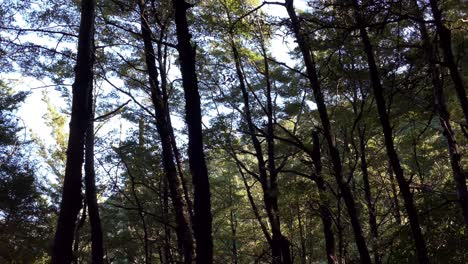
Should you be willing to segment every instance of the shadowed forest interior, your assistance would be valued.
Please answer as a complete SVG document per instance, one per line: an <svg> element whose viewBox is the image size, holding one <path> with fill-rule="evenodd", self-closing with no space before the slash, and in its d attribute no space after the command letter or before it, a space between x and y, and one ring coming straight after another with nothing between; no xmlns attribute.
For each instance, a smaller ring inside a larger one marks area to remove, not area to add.
<svg viewBox="0 0 468 264"><path fill-rule="evenodd" d="M458 0L92 0L71 1L3 0L0 4L0 263L87 263L204 264L219 263L326 264L371 263L468 263L468 101L466 84L468 79L468 1Z"/></svg>

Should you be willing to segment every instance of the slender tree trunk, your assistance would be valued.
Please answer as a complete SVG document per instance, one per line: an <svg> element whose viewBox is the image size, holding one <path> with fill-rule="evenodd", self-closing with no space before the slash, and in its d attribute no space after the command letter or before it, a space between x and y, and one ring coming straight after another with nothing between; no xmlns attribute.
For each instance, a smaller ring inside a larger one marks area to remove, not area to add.
<svg viewBox="0 0 468 264"><path fill-rule="evenodd" d="M272 240L271 236L266 226L263 222L259 211L257 206L256 205L253 197L250 190L250 186L249 186L246 178L244 173L240 167L238 165L238 171L240 172L244 185L246 189L248 198L255 216L267 241L271 248Z"/></svg>
<svg viewBox="0 0 468 264"><path fill-rule="evenodd" d="M338 232L337 231L338 239L339 264L345 264L346 262L346 252L344 240L343 233L344 228L342 224L342 211L341 196L342 195L338 194L337 205L337 215L336 224Z"/></svg>
<svg viewBox="0 0 468 264"><path fill-rule="evenodd" d="M202 120L201 115L201 106L196 69L195 48L191 42L191 36L188 25L186 12L192 6L183 0L172 0L175 13L175 19L177 38L178 42L177 47L179 54L180 68L186 104L186 121L188 128L188 136L189 140L188 153L190 169L192 176L194 191L194 219L193 226L196 243L196 262L199 264L211 264L213 261L212 218L211 211L211 200L209 179L203 147Z"/></svg>
<svg viewBox="0 0 468 264"><path fill-rule="evenodd" d="M333 173L346 205L355 237L355 241L360 255L361 263L371 263L371 259L363 233L361 225L359 220L355 202L353 195L347 184L343 178L343 170L340 155L336 145L335 139L332 132L329 118L326 107L324 98L317 75L315 64L312 56L310 47L302 33L299 19L298 18L294 9L293 0L286 0L285 5L291 21L291 25L306 66L307 74L314 93L315 100L321 121L325 137L327 141L333 168Z"/></svg>
<svg viewBox="0 0 468 264"><path fill-rule="evenodd" d="M237 222L235 214L235 211L233 210L234 200L233 196L234 194L232 188L232 184L230 181L229 186L229 193L230 213L230 223L232 240L231 245L231 249L232 253L233 261L234 264L238 264L238 259L237 238Z"/></svg>
<svg viewBox="0 0 468 264"><path fill-rule="evenodd" d="M56 264L70 264L73 258L72 254L73 238L77 216L81 207L82 202L81 189L85 134L88 126L91 114L89 107L89 96L93 86L94 41L94 32L95 0L83 0L81 3L81 17L78 41L78 46L77 63L75 69L75 81L72 87L73 93L70 127L65 174L60 211L55 236L51 263Z"/></svg>
<svg viewBox="0 0 468 264"><path fill-rule="evenodd" d="M389 162L387 171L389 178L392 193L390 198L392 203L393 213L392 213L395 219L396 224L400 226L402 225L402 221L400 205L398 191L397 187L396 187L394 174L390 162Z"/></svg>
<svg viewBox="0 0 468 264"><path fill-rule="evenodd" d="M431 42L426 26L423 22L419 22L419 28L423 43L429 73L431 76L435 106L439 116L440 124L442 128L443 134L447 141L448 146L448 150L450 157L450 161L459 201L462 210L466 232L468 233L468 191L466 185L466 176L462 169L461 160L461 156L459 152L459 148L455 138L455 134L451 126L450 120L451 122L450 114L447 108L444 96L443 85L442 81L440 78L440 72L439 68L436 64L436 57L435 50ZM422 16L416 0L414 2L416 13L421 20ZM443 41L451 51L450 43L450 35L448 32L448 38ZM451 56L451 52L444 52L447 61L448 61L447 56ZM442 31L449 30L442 26ZM444 37L439 31L439 38ZM453 68L449 67L450 71ZM440 32L439 26L437 27Z"/></svg>
<svg viewBox="0 0 468 264"><path fill-rule="evenodd" d="M138 211L138 214L142 225L143 231L144 252L145 254L145 264L150 264L151 262L151 254L150 250L149 234L148 225L146 221L145 215L143 211L143 207L141 203L137 193L135 179L132 174L128 171L130 176L131 182L131 191L136 203ZM129 169L128 167L127 170Z"/></svg>
<svg viewBox="0 0 468 264"><path fill-rule="evenodd" d="M285 237L281 233L277 201L277 194L278 190L276 181L277 173L274 161L270 161L274 158L274 144L270 141L274 139L270 136L267 144L269 159L268 169L270 170L270 182L268 179L267 165L263 157L263 152L260 141L255 134L255 127L252 118L250 108L249 96L245 82L239 54L233 39L235 38L231 35L231 47L236 68L236 71L239 82L244 104L244 110L243 112L244 118L247 123L251 139L255 150L255 154L260 175L260 180L262 188L265 207L271 228L272 234L270 245L272 253L273 263L290 263L291 259L290 258L289 243ZM271 123L268 128L269 134L273 136L272 127L272 117L268 117ZM270 97L270 105L271 103L271 95Z"/></svg>
<svg viewBox="0 0 468 264"><path fill-rule="evenodd" d="M174 161L174 156L172 147L171 130L171 126L168 121L167 105L163 98L162 92L159 86L158 75L158 71L156 65L156 59L152 42L152 35L148 20L145 0L139 1L142 37L144 42L144 51L151 92L151 97L155 110L157 130L160 136L162 151L163 167L168 181L172 202L174 206L177 226L176 231L179 248L184 257L184 263L192 263L193 255L193 241L192 232L190 228L190 215L183 196L183 188L178 177L177 170Z"/></svg>
<svg viewBox="0 0 468 264"><path fill-rule="evenodd" d="M359 138L360 155L362 176L363 176L363 182L365 195L365 199L368 210L369 218L369 224L371 231L373 243L374 259L375 264L382 264L380 253L379 254L378 241L379 239L377 222L376 217L376 212L375 207L372 200L372 195L369 180L369 176L366 153L365 130L358 128Z"/></svg>
<svg viewBox="0 0 468 264"><path fill-rule="evenodd" d="M169 197L167 185L167 178L163 180L162 185L162 189L161 191L163 195L162 196L163 213L164 227L164 239L163 252L163 256L164 262L163 260L162 264L168 264L173 263L172 259L171 246L171 230L168 224L166 224L170 221L169 214Z"/></svg>
<svg viewBox="0 0 468 264"><path fill-rule="evenodd" d="M442 13L437 4L442 1L434 0L429 0L434 20L439 38L439 43L441 48L443 52L445 65L448 67L453 83L465 117L466 125L468 125L468 102L466 90L464 84L463 78L458 69L458 67L453 54L452 48L452 44L451 31L444 24L442 18ZM431 63L435 64L435 60Z"/></svg>
<svg viewBox="0 0 468 264"><path fill-rule="evenodd" d="M173 153L175 160L179 177L181 182L184 193L185 202L186 202L190 217L190 223L194 222L193 221L193 206L187 181L185 177L183 172L181 159L181 155L178 149L170 114L169 103L169 98L167 90L168 86L167 81L166 67L166 63L167 51L162 49L162 44L157 45L158 54L157 59L159 66L160 70L161 86L162 96L164 103L165 111L167 114L167 121L169 128ZM164 34L164 29L161 29L162 34ZM160 37L161 41L163 40L163 36Z"/></svg>
<svg viewBox="0 0 468 264"><path fill-rule="evenodd" d="M82 213L77 225L75 232L75 235L73 249L73 259L72 263L79 263L78 255L80 240L80 231L84 225L86 221L86 217L87 207L86 199L83 199L83 204Z"/></svg>
<svg viewBox="0 0 468 264"><path fill-rule="evenodd" d="M307 256L307 252L306 243L305 239L304 234L303 220L298 199L296 199L296 209L299 232L300 248L300 256L301 264L306 264Z"/></svg>
<svg viewBox="0 0 468 264"><path fill-rule="evenodd" d="M95 178L94 159L94 123L91 119L86 135L85 144L85 195L88 206L88 210L91 229L92 255L92 264L102 264L104 255L103 242L103 235L100 217L99 214L99 209L96 194ZM90 100L90 107L92 110L92 100Z"/></svg>
<svg viewBox="0 0 468 264"><path fill-rule="evenodd" d="M279 190L277 182L278 175L278 171L276 167L275 156L274 127L274 117L272 97L272 90L270 78L269 65L264 41L262 35L261 40L261 47L264 65L264 74L266 82L267 113L267 136L266 134L267 144L268 167L269 175L269 191L263 193L267 194L265 197L265 203L268 216L269 216L272 229L273 238L273 243L279 245L279 254L273 256L275 257L279 257L277 263L287 264L292 263L290 248L290 243L286 237L282 234L281 227L278 204L278 200Z"/></svg>
<svg viewBox="0 0 468 264"><path fill-rule="evenodd" d="M369 68L369 72L376 102L379 116L383 131L387 153L389 157L391 165L396 177L404 201L405 207L409 220L416 248L418 259L420 263L429 263L425 241L421 229L417 213L412 194L409 187L409 183L406 181L402 167L394 145L392 131L389 116L387 112L383 89L374 56L372 46L369 39L364 21L361 16L360 9L361 9L357 0L352 0L355 18L360 32L361 38L367 58Z"/></svg>
<svg viewBox="0 0 468 264"><path fill-rule="evenodd" d="M310 154L314 165L315 171L315 181L318 188L319 193L320 205L319 210L322 223L325 241L325 246L328 264L337 264L338 260L336 254L335 238L332 227L333 223L332 215L329 208L329 204L328 200L326 196L326 187L325 182L322 176L321 150L319 136L317 132L313 131L312 135L313 141L313 148Z"/></svg>

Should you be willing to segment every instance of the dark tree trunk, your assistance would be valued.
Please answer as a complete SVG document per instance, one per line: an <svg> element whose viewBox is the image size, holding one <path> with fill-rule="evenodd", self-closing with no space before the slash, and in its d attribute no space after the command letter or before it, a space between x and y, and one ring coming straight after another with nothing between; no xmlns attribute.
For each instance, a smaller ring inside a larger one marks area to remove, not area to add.
<svg viewBox="0 0 468 264"><path fill-rule="evenodd" d="M462 169L461 160L461 156L459 152L459 148L455 138L455 134L451 126L450 120L451 122L450 114L447 108L444 96L443 85L442 81L440 77L440 72L439 68L436 64L436 57L435 50L431 42L426 26L423 22L419 22L419 28L422 39L428 67L428 71L431 77L432 81L434 100L435 106L439 116L439 119L443 134L447 141L448 146L448 150L450 157L450 161L459 201L462 211L465 227L465 231L468 232L468 191L466 185L466 176ZM444 42L444 43L448 42L448 47L441 46L451 50L450 41L450 35L448 32L448 36L443 36L440 31L449 30L442 26L440 30L438 25L439 38L447 37ZM414 1L415 9L419 18L422 19L422 15L416 1ZM446 61L448 61L447 56L451 55L450 51L447 55L445 53ZM452 70L452 69L449 65L449 69ZM452 73L452 78L454 77Z"/></svg>
<svg viewBox="0 0 468 264"><path fill-rule="evenodd" d="M369 175L366 154L365 129L358 128L359 138L360 156L361 164L360 162L362 172L364 189L365 195L365 199L368 210L369 220L369 224L371 231L373 243L374 256L374 260L375 264L382 264L380 253L379 254L378 241L379 237L378 232L378 227L376 217L376 212L375 207L372 200L372 196L369 179Z"/></svg>
<svg viewBox="0 0 468 264"><path fill-rule="evenodd" d="M211 211L210 188L208 172L203 147L202 120L201 115L201 106L196 69L195 48L191 42L191 36L188 25L186 12L191 6L183 0L172 0L175 13L175 19L177 38L178 42L177 49L179 53L180 69L182 76L182 80L186 105L186 121L188 128L188 140L189 138L188 150L189 164L193 182L194 190L194 216L193 227L196 243L196 262L199 264L209 264L213 262L212 218Z"/></svg>
<svg viewBox="0 0 468 264"><path fill-rule="evenodd" d="M250 190L250 186L249 186L246 178L245 175L240 167L238 165L238 169L241 175L244 185L246 189L248 198L255 216L268 243L271 247L272 240L271 236L265 224L263 223L262 218L258 209L256 205L253 197Z"/></svg>
<svg viewBox="0 0 468 264"><path fill-rule="evenodd" d="M386 149L391 165L396 177L404 202L405 207L409 220L415 244L418 257L420 263L429 263L425 241L421 229L416 208L414 203L413 196L409 187L409 183L406 181L402 167L394 145L391 125L390 124L389 114L387 112L385 99L377 65L374 58L373 49L369 39L364 21L361 16L360 9L361 9L357 0L352 0L354 14L366 55L369 67L369 72L373 90L381 125L382 125Z"/></svg>
<svg viewBox="0 0 468 264"><path fill-rule="evenodd" d="M104 251L103 246L103 235L100 217L99 214L99 209L96 194L95 178L94 159L94 123L91 119L86 135L85 148L85 194L88 207L88 211L91 229L92 255L92 264L102 264L103 262ZM90 107L92 110L92 100L90 100ZM90 95L92 99L92 94L90 94Z"/></svg>
<svg viewBox="0 0 468 264"><path fill-rule="evenodd" d="M299 201L300 200L296 199L296 209L299 232L300 248L300 256L301 264L306 264L307 256L306 239L305 241L304 233L303 220L301 211Z"/></svg>
<svg viewBox="0 0 468 264"><path fill-rule="evenodd" d="M315 181L318 188L320 201L320 205L319 210L322 223L325 241L325 246L328 264L337 264L338 260L336 254L335 238L332 227L333 223L332 215L329 208L329 203L326 197L326 185L321 173L322 172L321 151L319 136L317 132L313 131L312 135L313 141L313 148L310 154L314 165L315 171Z"/></svg>
<svg viewBox="0 0 468 264"><path fill-rule="evenodd" d="M237 236L237 228L238 222L237 224L236 214L233 208L234 204L234 199L233 195L234 195L232 188L232 184L230 181L229 186L229 196L230 216L230 223L232 240L231 243L231 250L233 261L234 264L238 264L238 255Z"/></svg>
<svg viewBox="0 0 468 264"><path fill-rule="evenodd" d="M438 6L439 0L429 0L434 20L439 38L439 43L441 48L443 52L445 65L448 67L453 83L465 117L466 125L468 125L468 101L463 79L460 73L452 51L452 43L451 32L444 24L442 18L442 13ZM435 60L433 63L435 64Z"/></svg>
<svg viewBox="0 0 468 264"><path fill-rule="evenodd" d="M397 187L395 183L395 179L394 175L393 170L390 163L389 162L387 171L389 178L391 189L392 195L390 198L392 203L393 213L392 213L394 217L395 221L396 224L401 226L402 222L401 212L399 199L398 196L398 191Z"/></svg>
<svg viewBox="0 0 468 264"><path fill-rule="evenodd" d="M77 63L75 69L75 81L72 87L73 92L71 116L70 126L64 182L59 216L54 241L51 264L67 264L72 262L72 253L73 239L76 221L82 202L81 190L82 176L82 169L84 158L84 147L85 135L89 122L91 114L91 109L89 109L90 91L93 86L94 43L94 32L95 0L83 0L81 3L81 17L78 42L78 46Z"/></svg>
<svg viewBox="0 0 468 264"><path fill-rule="evenodd" d="M355 237L355 241L361 258L361 263L371 263L371 259L363 233L356 208L354 197L349 187L343 177L343 170L340 156L331 127L330 122L325 103L323 93L321 89L310 47L302 33L299 19L298 18L294 9L293 0L286 0L285 5L291 21L291 25L304 60L308 77L314 93L314 97L322 124L324 134L328 144L334 175L346 205Z"/></svg>
<svg viewBox="0 0 468 264"><path fill-rule="evenodd" d="M172 149L176 164L178 173L182 186L184 193L185 202L186 202L190 218L190 224L193 220L193 207L190 192L187 181L183 172L181 159L181 155L178 148L170 115L169 102L169 98L167 90L168 86L167 81L166 66L167 56L167 50L162 48L163 44L158 43L157 47L158 53L157 59L159 66L160 70L161 86L162 96L165 106L165 111L167 114L167 121L169 128L171 140ZM161 42L164 38L163 34L165 34L165 28L161 28Z"/></svg>
<svg viewBox="0 0 468 264"><path fill-rule="evenodd" d="M80 240L80 231L84 225L86 221L86 219L87 213L86 215L87 210L87 206L86 199L83 199L83 204L82 213L77 225L75 232L75 235L73 249L73 259L72 263L74 263L78 264L79 262L78 255Z"/></svg>
<svg viewBox="0 0 468 264"><path fill-rule="evenodd" d="M162 188L161 193L163 194L162 197L163 213L162 218L164 222L164 236L163 253L163 257L164 261L162 261L162 264L168 264L173 263L173 259L171 249L171 229L168 224L169 222L169 197L167 185L167 177L161 184Z"/></svg>
<svg viewBox="0 0 468 264"><path fill-rule="evenodd" d="M337 216L336 223L337 229L338 241L339 263L341 264L345 264L346 262L346 251L343 234L344 228L342 224L342 206L341 201L342 199L340 194L338 194L337 199Z"/></svg>
<svg viewBox="0 0 468 264"><path fill-rule="evenodd" d="M174 155L172 147L171 129L172 127L169 123L168 116L169 118L168 108L159 85L158 76L158 71L156 65L156 59L152 42L152 35L148 19L145 0L140 0L139 4L142 36L144 43L144 51L151 92L151 98L155 108L156 124L157 130L160 136L162 148L162 153L163 167L168 181L172 202L174 206L177 226L176 231L179 248L184 257L184 263L192 263L193 255L193 241L192 232L190 228L190 215L184 197L183 188L177 173L177 169L174 160Z"/></svg>

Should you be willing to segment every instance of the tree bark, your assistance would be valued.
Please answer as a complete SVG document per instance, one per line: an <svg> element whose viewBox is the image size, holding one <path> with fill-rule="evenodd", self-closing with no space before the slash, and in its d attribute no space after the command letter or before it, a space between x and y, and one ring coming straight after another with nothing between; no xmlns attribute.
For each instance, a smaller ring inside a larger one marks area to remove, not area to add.
<svg viewBox="0 0 468 264"><path fill-rule="evenodd" d="M176 227L176 233L180 251L184 257L184 263L192 263L194 246L192 234L190 227L190 215L184 197L183 188L177 173L177 169L174 160L174 153L172 147L171 130L172 126L169 123L168 117L169 117L168 109L161 90L159 86L158 75L158 71L156 65L156 59L152 42L152 34L148 20L145 0L140 0L139 2L142 38L144 42L144 51L151 92L151 98L155 108L156 124L157 130L160 136L162 151L163 166L168 182L173 205L175 212L177 226Z"/></svg>
<svg viewBox="0 0 468 264"><path fill-rule="evenodd" d="M374 259L375 264L381 264L382 262L378 246L378 238L379 240L378 227L376 217L376 212L375 207L372 200L372 196L369 179L369 174L367 161L366 156L365 129L358 128L359 138L360 156L361 164L360 162L362 172L364 189L365 195L365 199L368 210L369 220L369 224L371 231L373 243Z"/></svg>
<svg viewBox="0 0 468 264"><path fill-rule="evenodd" d="M86 217L87 207L86 199L83 199L83 206L81 216L77 224L77 226L75 231L75 235L73 247L73 259L72 263L74 263L78 264L79 262L78 255L80 240L80 231L84 225L86 221Z"/></svg>
<svg viewBox="0 0 468 264"><path fill-rule="evenodd" d="M190 224L193 220L193 207L189 187L182 168L181 155L178 149L170 114L169 103L169 98L167 90L168 86L167 81L166 67L167 55L166 47L163 52L162 48L163 44L158 43L157 46L158 54L157 59L159 66L160 70L161 86L162 96L164 103L165 111L167 114L167 121L169 128L171 140L173 154L175 159L175 163L177 167L178 174L181 182L184 194L185 202L186 202L190 218ZM165 31L165 28L161 28L161 35L160 40L162 41L164 39L163 35Z"/></svg>
<svg viewBox="0 0 468 264"><path fill-rule="evenodd" d="M88 207L89 220L91 228L92 256L92 264L102 264L104 255L103 242L103 234L99 212L99 208L96 195L96 188L95 184L96 178L94 164L94 123L91 119L86 135L85 144L85 194ZM90 100L90 107L92 110L92 100Z"/></svg>
<svg viewBox="0 0 468 264"><path fill-rule="evenodd" d="M162 189L161 191L162 195L161 199L162 201L163 208L162 212L163 212L162 218L164 222L164 234L163 255L163 259L162 264L168 264L173 263L173 259L171 249L171 229L168 224L170 218L169 215L169 197L167 185L168 185L167 180L167 178L163 180L161 185Z"/></svg>
<svg viewBox="0 0 468 264"><path fill-rule="evenodd" d="M393 142L393 135L389 117L387 112L385 99L377 65L374 56L372 46L369 39L364 21L360 13L360 9L361 9L357 0L352 0L352 5L356 21L367 58L370 77L379 116L380 122L382 126L387 153L404 201L405 208L408 216L415 244L419 262L422 263L429 263L425 241L421 229L416 208L414 203L413 196L410 190L409 185L404 176L403 170Z"/></svg>
<svg viewBox="0 0 468 264"><path fill-rule="evenodd" d="M210 185L203 147L202 120L201 115L201 106L196 69L195 48L191 42L191 36L188 25L186 12L192 6L183 0L172 0L175 13L175 19L177 38L177 49L179 54L180 68L186 105L186 121L188 128L188 136L189 142L188 150L189 164L194 187L194 216L193 227L196 243L196 262L199 264L209 264L213 262L212 218L211 209Z"/></svg>
<svg viewBox="0 0 468 264"><path fill-rule="evenodd" d="M236 213L233 208L234 204L234 199L233 195L234 195L232 184L234 183L230 182L229 183L229 196L230 216L229 222L230 224L232 240L231 243L231 248L232 258L233 264L238 264L238 260L237 231L237 227L238 223L236 217Z"/></svg>
<svg viewBox="0 0 468 264"><path fill-rule="evenodd" d="M360 255L361 263L371 263L371 259L363 233L361 225L359 220L355 202L353 195L349 187L343 178L343 170L340 156L331 128L330 122L325 103L323 93L321 89L310 47L301 31L300 21L299 20L294 9L293 0L286 0L285 5L291 21L291 26L304 59L308 77L314 93L315 102L316 102L323 129L324 134L328 144L333 169L333 173L346 205L355 237L355 241Z"/></svg>
<svg viewBox="0 0 468 264"><path fill-rule="evenodd" d="M73 93L69 140L68 141L67 158L60 210L54 241L51 264L67 264L72 262L72 252L73 238L77 216L82 205L81 189L85 134L90 120L91 112L89 108L90 92L93 86L94 43L94 32L95 0L83 0L81 3L81 17L78 41L78 46L77 63L75 69L75 79L72 89Z"/></svg>
<svg viewBox="0 0 468 264"><path fill-rule="evenodd" d="M317 132L313 131L312 135L313 141L313 148L310 154L314 165L315 171L315 181L318 188L319 193L320 205L319 210L322 223L325 241L325 246L328 264L337 264L338 260L336 254L335 238L332 227L333 223L332 215L329 208L329 203L326 197L326 185L321 173L322 172L321 151L319 136Z"/></svg>

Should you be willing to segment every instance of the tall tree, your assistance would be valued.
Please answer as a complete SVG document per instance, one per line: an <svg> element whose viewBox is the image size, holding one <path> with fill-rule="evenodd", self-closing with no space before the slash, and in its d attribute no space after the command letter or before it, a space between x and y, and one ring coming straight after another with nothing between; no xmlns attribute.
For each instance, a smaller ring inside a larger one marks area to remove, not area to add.
<svg viewBox="0 0 468 264"><path fill-rule="evenodd" d="M366 29L366 24L362 14L362 9L357 0L352 0L353 13L359 30L361 39L367 58L369 69L369 73L380 121L382 127L387 154L389 158L391 166L395 174L404 202L405 207L409 220L415 244L418 257L420 263L429 263L425 239L424 239L421 228L416 207L414 201L408 182L404 176L404 172L395 148L392 129L384 95L384 89L381 82L378 67L375 59L372 45Z"/></svg>
<svg viewBox="0 0 468 264"><path fill-rule="evenodd" d="M210 185L203 147L203 140L201 110L201 106L196 69L196 60L195 56L196 48L192 45L187 18L187 10L192 6L183 0L172 0L175 13L175 19L177 38L177 49L179 54L180 68L185 99L185 117L188 128L188 135L189 143L188 150L189 164L194 187L194 218L193 227L196 243L196 262L200 264L209 264L213 262L212 218L211 211Z"/></svg>
<svg viewBox="0 0 468 264"><path fill-rule="evenodd" d="M92 264L102 264L104 255L103 234L97 198L95 165L94 160L94 146L95 142L94 129L94 115L92 95L92 90L89 90L91 100L89 100L90 107L92 112L88 129L86 132L85 145L85 198L88 210L89 219L91 228L92 258ZM86 208L82 209L86 211Z"/></svg>
<svg viewBox="0 0 468 264"><path fill-rule="evenodd" d="M65 174L60 211L54 242L52 258L52 263L57 264L64 264L71 263L72 259L72 247L76 220L82 204L81 190L82 178L82 169L84 158L84 151L85 135L89 125L91 117L90 100L92 100L90 90L92 90L93 84L94 44L94 28L95 6L96 4L94 0L83 0L81 3L81 19L79 31L77 60L75 70L75 81L72 87L73 93L70 127Z"/></svg>
<svg viewBox="0 0 468 264"><path fill-rule="evenodd" d="M302 31L299 18L297 16L294 6L293 0L286 0L285 4L291 23L291 27L294 33L306 67L307 73L307 77L313 90L315 100L322 124L322 128L328 145L329 152L333 167L333 173L346 205L354 233L356 243L358 248L362 263L371 263L371 259L363 233L360 221L359 220L354 197L348 185L343 176L343 169L341 159L331 127L330 120L327 111L321 86L317 76L317 73L311 49Z"/></svg>
<svg viewBox="0 0 468 264"><path fill-rule="evenodd" d="M436 63L437 60L436 51L432 43L426 26L423 20L422 12L420 10L416 0L414 2L414 8L419 21L418 25L424 50L426 60L428 67L428 72L431 77L434 101L436 110L439 116L439 120L442 130L442 135L446 138L450 157L450 161L460 205L462 210L466 232L468 232L468 192L466 184L466 175L461 164L461 157L459 147L455 137L455 133L452 127L450 113L448 110L444 93L443 83L441 79L440 67ZM440 30L438 25L439 38L448 37L445 36L447 29L443 26ZM457 79L460 78L458 73L451 73L452 79L455 77L454 81L455 85L460 85L461 81ZM444 41L444 46L448 45L450 46L444 48L451 48L450 44L445 43L451 41L449 37L448 41ZM451 52L445 52L444 50L445 58L450 57ZM463 94L458 94L461 102L463 103ZM446 32L441 34L441 31ZM452 68L448 68L452 71Z"/></svg>
<svg viewBox="0 0 468 264"><path fill-rule="evenodd" d="M190 214L188 208L187 203L184 199L183 187L177 173L176 166L174 162L174 152L171 135L174 133L170 122L167 104L167 100L159 86L158 75L158 71L156 65L156 57L152 42L152 33L149 23L149 19L146 0L142 0L138 3L140 10L140 19L142 36L144 43L144 49L146 65L151 92L151 98L155 108L156 126L161 139L163 166L168 182L171 196L175 211L177 226L177 236L180 249L184 257L184 263L192 263L194 243L190 226ZM161 72L165 70L161 68Z"/></svg>

